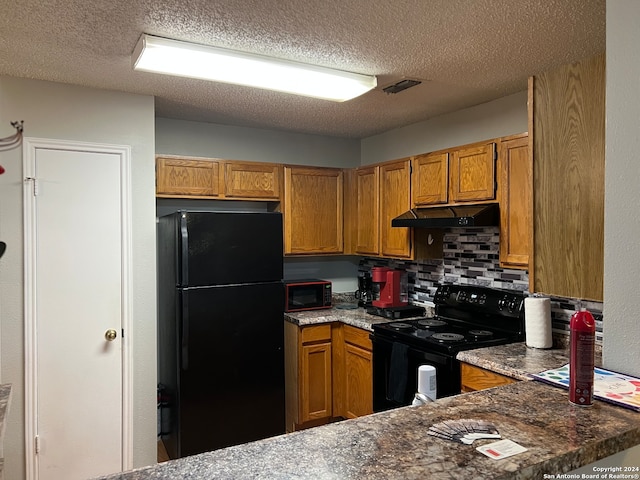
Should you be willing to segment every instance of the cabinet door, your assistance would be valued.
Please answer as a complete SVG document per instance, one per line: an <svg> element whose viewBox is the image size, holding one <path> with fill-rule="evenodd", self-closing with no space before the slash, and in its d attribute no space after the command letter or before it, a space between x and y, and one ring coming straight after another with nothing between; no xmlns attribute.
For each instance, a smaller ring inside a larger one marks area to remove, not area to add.
<svg viewBox="0 0 640 480"><path fill-rule="evenodd" d="M445 152L420 155L413 158L412 183L413 201L414 205L429 205L447 203L448 200L449 154Z"/></svg>
<svg viewBox="0 0 640 480"><path fill-rule="evenodd" d="M285 254L329 254L342 253L343 249L343 173L341 169L319 168L285 167L285 194L284 198L285 208L284 220L285 224Z"/></svg>
<svg viewBox="0 0 640 480"><path fill-rule="evenodd" d="M300 387L300 423L331 417L332 411L332 394L331 381L332 377L331 368L331 341L316 344L302 345L300 352L301 367L300 372L301 376Z"/></svg>
<svg viewBox="0 0 640 480"><path fill-rule="evenodd" d="M531 292L541 292L549 295L603 301L604 256L605 158L605 104L606 62L604 54L536 76L530 86L530 132L533 136L534 200L534 238L532 266L529 275Z"/></svg>
<svg viewBox="0 0 640 480"><path fill-rule="evenodd" d="M411 249L412 233L409 227L391 227L391 219L407 211L411 206L410 171L410 159L404 159L400 161L380 165L380 207L381 255L386 256L404 258L410 258L412 253Z"/></svg>
<svg viewBox="0 0 640 480"><path fill-rule="evenodd" d="M356 204L356 209L354 221L356 225L356 243L355 252L362 255L379 255L379 167L357 168L355 174Z"/></svg>
<svg viewBox="0 0 640 480"><path fill-rule="evenodd" d="M344 357L345 365L344 404L344 416L349 419L373 413L372 347L368 331L345 325L344 330Z"/></svg>
<svg viewBox="0 0 640 480"><path fill-rule="evenodd" d="M451 202L461 202L490 200L495 199L495 143L473 146L453 151L451 159L451 177L450 184Z"/></svg>
<svg viewBox="0 0 640 480"><path fill-rule="evenodd" d="M507 384L516 383L515 379L498 374L463 362L461 365L461 388L462 392L468 392L481 390Z"/></svg>
<svg viewBox="0 0 640 480"><path fill-rule="evenodd" d="M175 196L214 197L220 195L219 180L219 162L210 160L196 160L159 157L156 161L156 195Z"/></svg>
<svg viewBox="0 0 640 480"><path fill-rule="evenodd" d="M225 162L224 166L225 176L225 197L276 200L280 199L282 166L278 164L244 162Z"/></svg>
<svg viewBox="0 0 640 480"><path fill-rule="evenodd" d="M532 170L533 166L529 148L528 136L523 136L505 141L500 143L500 163L501 167L500 178L501 189L500 208L500 265L504 267L528 269L532 234Z"/></svg>

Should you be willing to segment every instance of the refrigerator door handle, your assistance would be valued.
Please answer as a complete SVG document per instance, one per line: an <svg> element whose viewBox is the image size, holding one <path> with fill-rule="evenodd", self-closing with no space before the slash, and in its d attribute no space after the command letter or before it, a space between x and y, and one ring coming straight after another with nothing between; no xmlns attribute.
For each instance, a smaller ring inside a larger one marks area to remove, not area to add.
<svg viewBox="0 0 640 480"><path fill-rule="evenodd" d="M182 300L182 321L181 330L182 328L181 337L181 360L182 370L188 370L189 366L189 324L188 320L189 316L188 300L188 296L183 291Z"/></svg>

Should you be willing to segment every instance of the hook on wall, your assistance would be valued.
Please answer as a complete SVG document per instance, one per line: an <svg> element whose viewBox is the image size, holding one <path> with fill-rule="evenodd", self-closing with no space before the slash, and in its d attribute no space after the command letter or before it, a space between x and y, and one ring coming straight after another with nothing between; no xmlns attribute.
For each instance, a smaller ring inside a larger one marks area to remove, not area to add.
<svg viewBox="0 0 640 480"><path fill-rule="evenodd" d="M0 152L7 151L17 147L22 143L24 125L24 121L23 120L13 122L15 121L10 122L11 126L16 129L16 133L8 137L0 138ZM0 164L0 174L3 174L5 171L4 167Z"/></svg>

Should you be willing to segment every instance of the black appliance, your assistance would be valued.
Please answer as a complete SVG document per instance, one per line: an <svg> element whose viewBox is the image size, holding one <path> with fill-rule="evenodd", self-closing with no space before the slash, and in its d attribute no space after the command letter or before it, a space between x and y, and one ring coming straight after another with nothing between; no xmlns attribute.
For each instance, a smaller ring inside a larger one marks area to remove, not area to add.
<svg viewBox="0 0 640 480"><path fill-rule="evenodd" d="M474 227L499 226L499 208L497 203L488 203L490 204L467 205L425 208L411 209L399 216L394 218L391 223L392 227L440 228L455 227Z"/></svg>
<svg viewBox="0 0 640 480"><path fill-rule="evenodd" d="M368 271L360 271L358 275L358 289L355 296L358 300L358 306L363 307L367 307L371 306L373 299L373 283L371 273Z"/></svg>
<svg viewBox="0 0 640 480"><path fill-rule="evenodd" d="M169 426L160 435L170 457L177 458L285 433L283 269L282 217L280 213L249 213L181 211L159 218L157 228L158 262L158 380L162 387L163 403L161 424Z"/></svg>
<svg viewBox="0 0 640 480"><path fill-rule="evenodd" d="M419 365L433 365L436 369L437 398L460 394L460 364L455 355L461 351L516 342L524 340L524 294L518 291L497 289L472 285L440 285L434 294L435 316L416 319L409 319L373 325L372 341L373 347L373 389L374 411L381 411L412 404L417 388L417 373Z"/></svg>
<svg viewBox="0 0 640 480"><path fill-rule="evenodd" d="M319 279L298 279L296 280L284 280L285 294L285 304L284 311L289 312L323 309L328 309L332 307L332 282Z"/></svg>

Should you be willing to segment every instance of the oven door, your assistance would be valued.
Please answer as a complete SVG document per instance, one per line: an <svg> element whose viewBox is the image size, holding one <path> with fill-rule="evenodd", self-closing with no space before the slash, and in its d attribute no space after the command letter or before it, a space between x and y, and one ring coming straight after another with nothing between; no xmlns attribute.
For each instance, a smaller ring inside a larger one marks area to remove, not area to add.
<svg viewBox="0 0 640 480"><path fill-rule="evenodd" d="M422 365L431 365L435 367L436 371L437 398L454 395L460 393L460 364L453 356L434 352L428 352L396 342L393 340L375 335L371 336L373 348L373 410L377 412L399 407L411 405L417 391L418 368ZM399 351L404 353L406 349L406 361L404 355L398 355Z"/></svg>

